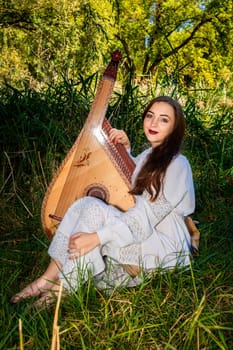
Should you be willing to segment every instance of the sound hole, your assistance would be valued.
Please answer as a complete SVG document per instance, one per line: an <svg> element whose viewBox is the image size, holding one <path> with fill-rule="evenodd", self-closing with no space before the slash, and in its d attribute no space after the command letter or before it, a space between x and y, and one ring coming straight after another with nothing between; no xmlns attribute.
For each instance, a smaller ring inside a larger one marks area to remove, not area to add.
<svg viewBox="0 0 233 350"><path fill-rule="evenodd" d="M84 196L90 196L98 198L102 200L107 203L109 202L109 193L108 189L104 186L100 184L92 184L85 188L84 192Z"/></svg>

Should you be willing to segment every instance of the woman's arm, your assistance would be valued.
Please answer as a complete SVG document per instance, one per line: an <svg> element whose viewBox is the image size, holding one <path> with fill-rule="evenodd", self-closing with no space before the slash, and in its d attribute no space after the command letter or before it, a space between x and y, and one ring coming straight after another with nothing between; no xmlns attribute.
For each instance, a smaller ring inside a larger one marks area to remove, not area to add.
<svg viewBox="0 0 233 350"><path fill-rule="evenodd" d="M186 158L182 156L177 156L171 163L167 169L161 193L154 203L149 200L149 195L147 192L143 193L143 197L145 197L153 215L150 219L154 227L160 222L173 210L175 210L184 216L191 214L194 210L195 205L195 201L193 183L192 174L190 166Z"/></svg>

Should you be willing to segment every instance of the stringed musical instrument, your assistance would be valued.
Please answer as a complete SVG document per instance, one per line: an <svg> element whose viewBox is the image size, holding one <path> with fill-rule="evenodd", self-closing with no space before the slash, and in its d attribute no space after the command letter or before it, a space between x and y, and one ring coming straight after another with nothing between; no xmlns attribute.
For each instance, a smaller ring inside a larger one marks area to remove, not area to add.
<svg viewBox="0 0 233 350"><path fill-rule="evenodd" d="M100 198L106 202L115 206L124 211L128 209L134 205L134 197L128 193L131 186L131 176L134 169L135 165L122 144L114 144L108 140L108 136L111 126L105 117L107 109L116 78L118 65L121 58L120 50L118 50L112 53L112 59L105 71L100 82L90 111L83 127L79 135L58 170L51 182L46 193L42 204L41 217L44 230L50 240L67 210L75 200L85 196L92 196Z"/></svg>

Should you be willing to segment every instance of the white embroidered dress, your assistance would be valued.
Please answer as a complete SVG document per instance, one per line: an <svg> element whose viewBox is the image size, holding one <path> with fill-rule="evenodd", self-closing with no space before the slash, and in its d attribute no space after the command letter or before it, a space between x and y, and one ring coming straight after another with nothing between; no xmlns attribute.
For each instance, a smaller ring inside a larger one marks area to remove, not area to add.
<svg viewBox="0 0 233 350"><path fill-rule="evenodd" d="M130 264L139 265L145 271L150 271L159 268L171 268L177 265L185 266L190 264L190 237L184 221L184 217L194 212L195 200L192 173L188 160L183 155L179 155L173 159L168 168L164 180L163 192L155 202L151 202L146 191L140 196L136 196L135 206L126 212L122 212L116 208L96 198L90 197L85 197L78 200L68 209L50 245L48 252L51 257L57 260L63 265L59 276L67 290L76 290L83 281L87 279L90 272L99 287L114 286L120 285L125 286L132 286L141 283L141 276L130 277L121 264ZM69 236L78 232L97 232L100 240L101 245L82 257L71 260L67 251ZM148 149L135 158L136 167L133 176L133 181L152 149Z"/></svg>

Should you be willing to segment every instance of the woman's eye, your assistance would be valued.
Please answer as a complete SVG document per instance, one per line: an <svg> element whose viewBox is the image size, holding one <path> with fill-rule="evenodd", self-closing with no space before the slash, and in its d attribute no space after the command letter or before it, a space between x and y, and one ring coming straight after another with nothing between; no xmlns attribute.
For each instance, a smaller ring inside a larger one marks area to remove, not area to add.
<svg viewBox="0 0 233 350"><path fill-rule="evenodd" d="M170 121L166 118L162 118L161 121L165 123L168 123Z"/></svg>

